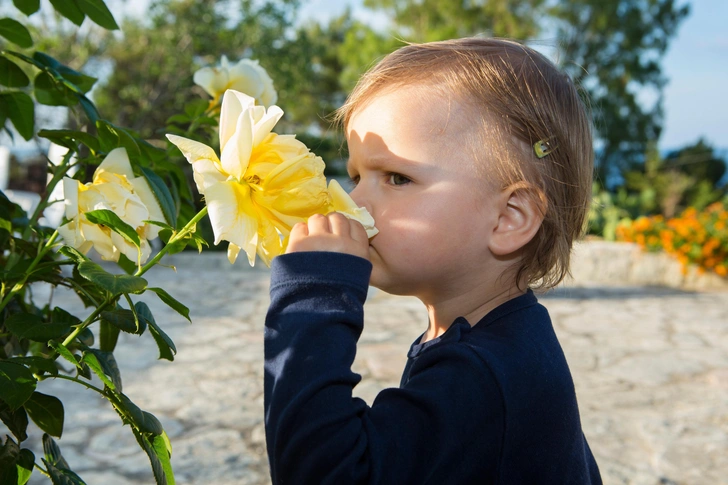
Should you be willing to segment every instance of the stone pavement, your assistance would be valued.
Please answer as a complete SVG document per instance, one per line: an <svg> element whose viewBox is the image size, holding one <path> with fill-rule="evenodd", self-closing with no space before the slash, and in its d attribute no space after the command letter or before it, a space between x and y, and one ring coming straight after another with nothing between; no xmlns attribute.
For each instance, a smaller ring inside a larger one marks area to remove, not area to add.
<svg viewBox="0 0 728 485"><path fill-rule="evenodd" d="M551 314L574 376L584 429L607 484L728 484L728 291L694 293L662 288L589 286L586 282L577 282L540 298ZM242 260L231 268L221 253L176 257L177 273L159 266L148 277L151 284L162 287L191 308L192 325L152 297L146 298L157 320L175 341L178 351L175 362L157 360L157 348L149 334L139 337L123 334L115 353L122 373L124 391L137 405L159 417L171 438L174 449L172 461L178 484L269 484L263 425L263 365L262 326L268 302L268 271L264 268L248 269ZM153 484L149 463L127 427L123 427L108 403L71 382L45 382L38 389L61 398L66 408L66 432L58 442L66 459L89 485ZM417 299L393 297L373 289L365 308L366 323L354 369L364 377L354 393L370 402L380 389L397 385L409 345L426 327L426 316ZM80 308L72 296L56 292L53 303L66 307ZM39 434L36 430L27 444L38 451ZM36 472L30 484L50 483Z"/></svg>

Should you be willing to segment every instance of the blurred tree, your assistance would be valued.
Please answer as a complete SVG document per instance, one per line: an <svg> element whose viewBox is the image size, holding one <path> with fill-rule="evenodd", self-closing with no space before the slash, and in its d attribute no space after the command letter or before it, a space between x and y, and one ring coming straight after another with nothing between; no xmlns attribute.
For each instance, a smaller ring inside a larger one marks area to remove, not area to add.
<svg viewBox="0 0 728 485"><path fill-rule="evenodd" d="M287 88L293 83L285 80L287 56L284 50L285 38L291 26L298 0L261 1L249 0L155 0L150 7L148 23L128 19L122 23L123 37L113 42L106 53L113 63L113 72L96 94L97 106L114 123L134 129L144 137L159 137L164 129L167 118L176 113L191 99L204 95L201 89L193 86L192 77L195 70L204 65L217 65L223 53L233 61L243 57L257 58L275 80L282 100L289 95Z"/></svg>
<svg viewBox="0 0 728 485"><path fill-rule="evenodd" d="M523 39L532 38L541 31L540 21L545 13L546 0L466 0L462 1L442 0L365 0L365 6L385 11L395 22L398 34L413 42L426 42L478 34Z"/></svg>
<svg viewBox="0 0 728 485"><path fill-rule="evenodd" d="M593 110L596 132L600 145L597 155L597 167L598 181L603 185L621 169L636 161L642 161L650 143L659 140L663 122L662 95L665 82L660 63L680 23L689 13L689 5L677 6L677 0L562 0L555 5L551 14L557 21L557 33L561 49L561 65L586 91ZM646 106L639 93L649 92L655 100Z"/></svg>
<svg viewBox="0 0 728 485"><path fill-rule="evenodd" d="M677 0L562 0L555 2L540 0L467 0L454 2L449 0L364 0L367 7L385 12L393 19L389 35L375 35L370 31L358 37L370 51L380 55L392 51L391 39L400 38L416 42L431 41L480 34L519 39L525 41L554 36L559 47L559 63L585 90L593 110L598 146L598 179L604 186L608 175L614 175L635 160L642 161L649 142L659 140L662 123L662 92L665 82L660 63L665 52L680 23L689 13L689 5L677 6ZM354 71L361 72L362 64L354 50L343 60L346 76L345 86L349 86ZM655 101L645 106L643 96L647 90ZM382 44L377 48L370 46L378 38Z"/></svg>

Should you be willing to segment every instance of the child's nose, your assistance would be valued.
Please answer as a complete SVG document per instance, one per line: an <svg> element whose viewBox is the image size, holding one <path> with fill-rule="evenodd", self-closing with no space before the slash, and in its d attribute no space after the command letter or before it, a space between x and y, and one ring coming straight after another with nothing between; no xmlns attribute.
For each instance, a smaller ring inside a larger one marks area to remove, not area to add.
<svg viewBox="0 0 728 485"><path fill-rule="evenodd" d="M354 188L350 193L351 198L355 202L357 206L366 208L372 215L372 208L366 196L363 184L360 183L354 187Z"/></svg>

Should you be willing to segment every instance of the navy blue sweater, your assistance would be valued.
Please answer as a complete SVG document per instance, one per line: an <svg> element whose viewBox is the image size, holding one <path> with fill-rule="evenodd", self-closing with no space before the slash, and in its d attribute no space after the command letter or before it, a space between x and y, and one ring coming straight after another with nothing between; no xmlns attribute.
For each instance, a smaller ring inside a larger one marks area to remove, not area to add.
<svg viewBox="0 0 728 485"><path fill-rule="evenodd" d="M572 378L547 312L531 292L502 304L473 326L459 317L443 335L423 344L413 343L400 387L381 391L371 406L351 394L361 377L350 370L363 324L363 310L372 265L364 259L337 253L292 253L275 258L272 265L271 302L265 328L265 418L267 445L273 484L601 484L600 474L581 428Z"/></svg>

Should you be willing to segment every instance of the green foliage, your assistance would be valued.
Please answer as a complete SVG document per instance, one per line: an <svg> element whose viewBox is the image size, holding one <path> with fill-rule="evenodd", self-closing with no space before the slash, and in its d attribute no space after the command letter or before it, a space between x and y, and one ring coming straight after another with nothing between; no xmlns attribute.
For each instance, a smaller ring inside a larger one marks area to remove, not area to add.
<svg viewBox="0 0 728 485"><path fill-rule="evenodd" d="M52 175L45 192L49 194L75 167L79 169L75 176L80 182L90 179L91 171L110 151L124 147L136 176L144 177L164 215L164 221L148 221L163 228L165 245L147 264L119 257L120 274L87 258L84 253L59 241L59 232L39 225L37 220L49 204L47 194L30 215L0 192L0 386L0 419L16 439L8 437L0 449L0 483L25 484L37 466L56 484L84 484L83 479L73 471L51 436L61 437L64 430L64 407L60 399L36 391L38 381L57 379L92 390L108 400L149 457L156 484L174 484L169 441L158 418L140 409L122 392L122 374L113 353L121 331L156 340L162 358L173 361L176 345L163 329L165 322L157 322L145 302L132 300L148 290L189 321L189 309L162 288L149 288L142 275L156 265L166 253L189 244L199 247L206 243L195 230L207 211L191 212L192 194L185 172L169 160L170 150L144 140L135 129L104 118L86 94L97 80L46 52L7 49L0 52L0 122L6 131L10 122L24 139L40 136L69 149L62 162L48 168ZM145 231L134 228L113 211L102 209L82 213L75 222L93 224L98 230L125 240L141 251ZM117 24L102 0L51 1L59 14L79 25L86 17L104 28L115 29ZM82 320L49 302L37 301L31 287L39 281L72 289L91 312ZM35 126L35 103L70 107L69 129L49 130ZM213 124L200 122L217 114L206 103L193 102L187 119L175 126L183 136L194 136L198 126L207 137ZM0 34L20 48L28 46L36 27L27 28L15 20L0 18ZM38 462L32 452L20 446L28 439L27 429L30 421L44 431L43 441L44 456ZM32 0L15 0L16 7L25 14L35 13L40 5ZM61 56L73 57L78 51L60 49ZM90 381L93 374L104 384L100 389ZM92 50L81 51L89 60ZM70 266L71 270L62 272L62 266ZM152 336L143 336L148 327Z"/></svg>

